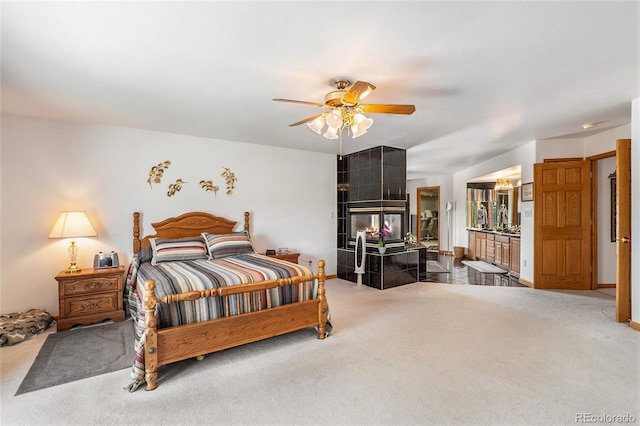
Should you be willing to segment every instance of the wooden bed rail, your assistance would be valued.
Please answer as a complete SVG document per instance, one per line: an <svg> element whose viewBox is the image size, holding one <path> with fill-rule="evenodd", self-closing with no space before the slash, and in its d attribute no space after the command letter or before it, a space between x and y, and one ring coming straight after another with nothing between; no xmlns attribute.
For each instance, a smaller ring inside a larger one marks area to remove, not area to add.
<svg viewBox="0 0 640 426"><path fill-rule="evenodd" d="M318 273L310 275L289 278L277 279L254 283L241 284L236 286L196 291L173 295L168 295L160 298L156 297L156 283L152 280L144 281L145 295L144 302L146 339L145 344L145 379L147 383L147 391L157 388L157 366L166 363L159 360L158 351L163 351L162 360L173 357L173 360L185 359L191 356L171 355L164 355L165 348L158 346L158 334L172 333L171 329L158 329L155 311L158 303L174 303L182 301L194 301L203 297L226 296L270 289L283 286L318 280L317 293L316 297L308 301L291 303L278 307L211 320L201 323L177 327L210 327L215 328L216 323L226 323L234 321L244 316L264 317L264 326L255 325L253 329L262 331L257 331L254 337L241 337L235 342L227 340L220 344L208 342L209 353L223 349L277 335L282 333L278 331L271 333L263 331L269 329L269 322L274 314L269 312L278 309L302 309L306 306L313 309L297 319L297 325L292 325L288 331L318 325L318 339L325 339L328 308L325 292L325 283L326 277L324 260L318 260ZM226 339L234 333L225 333ZM214 331L211 336L216 336Z"/></svg>
<svg viewBox="0 0 640 426"><path fill-rule="evenodd" d="M194 301L201 298L218 296L222 297L270 289L289 285L293 285L311 281L319 278L318 274L313 275L301 276L287 278L277 279L254 283L250 283L214 289L198 290L177 294L170 294L159 298L155 297L155 303L153 304L154 310L157 303L163 303L167 304L188 301ZM145 294L149 293L155 296L155 291L156 285L154 280L148 280L144 282Z"/></svg>

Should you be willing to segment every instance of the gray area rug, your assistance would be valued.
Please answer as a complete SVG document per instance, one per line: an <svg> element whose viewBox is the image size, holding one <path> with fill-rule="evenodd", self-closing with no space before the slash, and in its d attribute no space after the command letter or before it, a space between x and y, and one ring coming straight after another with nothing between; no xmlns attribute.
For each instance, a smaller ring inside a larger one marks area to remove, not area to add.
<svg viewBox="0 0 640 426"><path fill-rule="evenodd" d="M426 268L426 272L429 273L450 273L451 271L447 269L443 266L437 261L431 260L427 260Z"/></svg>
<svg viewBox="0 0 640 426"><path fill-rule="evenodd" d="M504 274L508 272L506 270L502 269L483 261L473 261L463 260L462 263L467 266L473 269L483 273L489 273Z"/></svg>
<svg viewBox="0 0 640 426"><path fill-rule="evenodd" d="M21 394L115 371L132 367L135 356L134 347L134 333L131 318L124 321L68 330L61 332L50 334L42 347L29 371L17 391L16 396Z"/></svg>

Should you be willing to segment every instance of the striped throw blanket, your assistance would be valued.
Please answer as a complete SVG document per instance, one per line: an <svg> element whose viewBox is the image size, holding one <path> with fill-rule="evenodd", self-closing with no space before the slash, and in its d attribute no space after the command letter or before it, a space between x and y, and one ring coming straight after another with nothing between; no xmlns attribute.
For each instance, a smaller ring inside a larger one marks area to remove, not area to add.
<svg viewBox="0 0 640 426"><path fill-rule="evenodd" d="M132 392L144 383L144 346L145 342L144 327L144 282L149 279L155 280L157 297L197 290L202 290L296 276L311 275L312 271L303 266L258 254L254 252L216 259L158 263L154 266L148 261L140 262L136 256L130 266L127 277L126 292L130 311L136 326L136 341L135 345L136 355L131 375L133 382L128 388ZM311 282L230 296L202 298L197 300L170 304L158 304L155 311L159 329L257 311L296 302L308 300L316 297L317 280Z"/></svg>

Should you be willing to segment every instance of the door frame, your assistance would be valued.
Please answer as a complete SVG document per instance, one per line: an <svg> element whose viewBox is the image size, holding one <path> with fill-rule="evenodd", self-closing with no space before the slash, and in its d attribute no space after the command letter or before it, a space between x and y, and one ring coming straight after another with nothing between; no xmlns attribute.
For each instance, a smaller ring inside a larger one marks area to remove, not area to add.
<svg viewBox="0 0 640 426"><path fill-rule="evenodd" d="M598 271L598 252L597 248L598 220L597 208L598 204L598 187L596 184L598 181L598 169L596 165L598 160L611 157L616 157L616 175L630 176L630 158L624 158L622 164L618 158L625 155L625 153L618 152L622 149L630 150L630 139L622 139L616 141L616 150L585 158L591 162L592 182L592 263L593 267L592 274L592 289L597 291L598 287L597 277ZM627 322L631 319L630 302L630 280L629 273L631 265L631 260L630 256L619 256L621 246L620 235L620 231L616 232L618 246L616 258L618 262L616 266L616 320L619 322ZM630 208L631 198L624 200L624 205ZM626 274L627 279L620 283L620 274ZM619 192L616 195L616 203L619 203ZM623 165L627 170L619 170ZM630 227L630 223L626 224L622 225ZM617 191L619 191L619 185L616 185ZM626 215L631 216L627 210ZM631 191L626 191L629 195ZM626 155L629 157L628 151Z"/></svg>
<svg viewBox="0 0 640 426"><path fill-rule="evenodd" d="M592 282L591 289L597 291L598 287L598 224L599 187L597 186L598 180L598 172L597 161L599 160L616 156L616 150L611 151L600 154L587 157L586 160L590 161L590 165L592 176L592 259Z"/></svg>
<svg viewBox="0 0 640 426"><path fill-rule="evenodd" d="M428 186L426 187L418 187L416 190L416 236L419 243L422 241L421 234L421 214L423 210L421 206L421 191L436 191L437 195L438 217L437 215L438 221L437 223L438 227L438 252L440 252L441 244L441 232L440 227L442 219L442 214L440 207L440 186Z"/></svg>

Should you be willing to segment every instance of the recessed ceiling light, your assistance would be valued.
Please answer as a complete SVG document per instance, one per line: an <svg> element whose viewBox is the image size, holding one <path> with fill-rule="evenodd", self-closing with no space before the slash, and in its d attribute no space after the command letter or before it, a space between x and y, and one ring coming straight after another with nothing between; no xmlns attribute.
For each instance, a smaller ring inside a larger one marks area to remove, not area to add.
<svg viewBox="0 0 640 426"><path fill-rule="evenodd" d="M590 129L594 127L595 127L596 123L586 123L582 125L583 129Z"/></svg>

